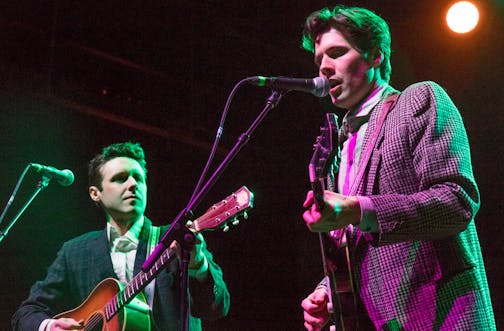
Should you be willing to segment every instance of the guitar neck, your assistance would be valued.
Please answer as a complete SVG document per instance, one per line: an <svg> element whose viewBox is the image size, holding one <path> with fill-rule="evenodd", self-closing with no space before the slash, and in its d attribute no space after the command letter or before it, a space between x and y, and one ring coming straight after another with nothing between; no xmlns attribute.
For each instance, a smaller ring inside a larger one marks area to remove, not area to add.
<svg viewBox="0 0 504 331"><path fill-rule="evenodd" d="M105 312L107 320L109 320L115 315L129 302L151 282L164 267L176 257L176 254L169 248L167 248L153 265L147 272L141 271L120 291L109 301L105 307Z"/></svg>
<svg viewBox="0 0 504 331"><path fill-rule="evenodd" d="M324 206L324 194L325 184L323 179L317 179L311 183L311 185L314 197L314 202L317 207L317 208L321 212Z"/></svg>
<svg viewBox="0 0 504 331"><path fill-rule="evenodd" d="M243 186L237 190L237 191L218 203L209 208L206 213L186 226L193 232L199 232L208 229L213 229L222 226L227 226L227 221L231 218L236 217L252 207L253 203L253 194L249 191L247 187ZM146 287L149 282L152 281L163 268L177 256L171 248L167 248L150 268L147 272L141 271L120 291L108 302L104 308L107 320L109 320L115 315L142 290ZM237 222L232 223L237 225Z"/></svg>
<svg viewBox="0 0 504 331"><path fill-rule="evenodd" d="M330 171L335 172L338 170L339 164L338 133L339 130L337 122L337 116L332 113L326 113L326 122L320 129L320 134L316 139L314 146L314 151L308 167L310 181L314 197L314 202L318 210L321 211L324 206L324 201L323 196L325 188L325 182Z"/></svg>

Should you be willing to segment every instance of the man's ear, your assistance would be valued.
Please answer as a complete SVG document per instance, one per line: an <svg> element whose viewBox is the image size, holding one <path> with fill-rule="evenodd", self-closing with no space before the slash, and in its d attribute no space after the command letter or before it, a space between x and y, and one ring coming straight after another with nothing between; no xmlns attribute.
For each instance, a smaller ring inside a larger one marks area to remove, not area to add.
<svg viewBox="0 0 504 331"><path fill-rule="evenodd" d="M88 190L90 197L94 202L99 203L101 199L100 190L95 186L90 186Z"/></svg>
<svg viewBox="0 0 504 331"><path fill-rule="evenodd" d="M377 50L372 57L372 61L373 61L372 65L375 67L379 67L382 64L384 57L382 52Z"/></svg>

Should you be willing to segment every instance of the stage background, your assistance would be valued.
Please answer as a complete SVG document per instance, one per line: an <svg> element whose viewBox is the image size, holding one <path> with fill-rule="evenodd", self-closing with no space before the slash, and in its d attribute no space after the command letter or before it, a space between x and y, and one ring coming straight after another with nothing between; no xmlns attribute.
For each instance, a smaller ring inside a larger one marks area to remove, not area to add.
<svg viewBox="0 0 504 331"><path fill-rule="evenodd" d="M303 77L317 76L311 55L300 49L300 35L305 17L312 11L333 3L326 1L177 1L4 1L0 6L0 205L4 208L26 164L34 162L72 170L77 178L71 187L62 187L53 182L31 204L0 246L0 330L9 330L10 317L35 281L44 277L47 267L63 242L86 231L103 228L103 221L87 195L86 163L103 145L126 140L140 141L147 152L149 195L147 215L158 224L169 223L184 208L206 162L226 100L234 85L243 78L256 75ZM302 202L308 188L307 164L325 111L334 111L328 101L298 91L287 94L258 127L247 144L194 211L198 215L242 185L247 185L255 194L255 205L248 218L227 233L215 231L203 234L222 268L232 296L229 316L216 322L205 322L205 330L303 330L300 301L311 291L322 275L317 236L309 232L302 221ZM474 170L481 192L482 205L476 219L498 325L503 325L502 216L503 112L504 96L502 55L504 51L502 36L504 5L502 1L480 1L481 25L467 36L455 36L444 27L443 15L450 1L386 1L346 1L347 5L365 6L376 11L390 23L393 45L391 84L400 90L416 81L433 80L444 86L462 113L471 143ZM230 108L213 170L261 111L271 90L244 84L237 92ZM1 229L33 191L39 178L29 171Z"/></svg>

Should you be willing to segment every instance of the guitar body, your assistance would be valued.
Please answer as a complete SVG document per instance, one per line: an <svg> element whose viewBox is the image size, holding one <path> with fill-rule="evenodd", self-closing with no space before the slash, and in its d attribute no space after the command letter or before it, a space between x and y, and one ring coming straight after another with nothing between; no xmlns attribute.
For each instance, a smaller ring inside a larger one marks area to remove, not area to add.
<svg viewBox="0 0 504 331"><path fill-rule="evenodd" d="M139 293L116 314L107 322L104 309L107 303L113 299L124 287L122 283L112 278L105 279L96 286L86 300L78 307L72 310L56 315L54 318L72 318L78 321L84 319L85 330L100 331L147 331L151 330L150 313L149 307L143 293Z"/></svg>
<svg viewBox="0 0 504 331"><path fill-rule="evenodd" d="M339 322L338 327L334 327L332 330L354 331L359 330L358 325L358 313L356 309L356 305L353 288L351 281L352 277L350 273L351 268L348 264L350 259L348 246L338 247L329 234L322 235L325 252L327 267L329 274L326 281L331 283L328 289L332 292L331 294L333 305L330 310L333 314L333 320ZM339 307L334 307L334 305L339 305Z"/></svg>

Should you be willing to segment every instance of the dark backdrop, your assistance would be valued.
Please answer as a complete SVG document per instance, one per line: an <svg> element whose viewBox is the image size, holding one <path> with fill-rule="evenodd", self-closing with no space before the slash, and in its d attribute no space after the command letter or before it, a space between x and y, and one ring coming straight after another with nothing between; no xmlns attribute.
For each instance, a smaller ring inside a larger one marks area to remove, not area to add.
<svg viewBox="0 0 504 331"><path fill-rule="evenodd" d="M227 97L234 85L243 78L254 75L317 76L311 56L299 48L303 20L310 12L333 3L325 1L134 1L3 1L0 11L0 206L6 204L22 171L30 161L73 170L77 179L71 187L61 187L54 182L36 198L0 245L0 329L7 331L11 314L26 296L32 283L42 277L63 241L89 230L102 228L103 222L87 195L86 163L103 145L131 139L141 142L147 152L149 195L147 215L158 224L169 223L186 204L208 156ZM294 92L285 96L260 124L245 147L194 211L196 216L243 184L255 192L255 206L248 219L227 233L216 231L204 233L210 248L223 269L232 297L230 315L222 320L206 324L206 330L302 330L301 299L310 292L322 273L316 235L307 231L301 218L303 198L308 187L307 166L324 111L333 111L328 102L300 92ZM477 222L498 324L502 325L503 315L502 274L502 166L503 40L503 1L480 1L481 23L477 30L465 36L454 35L444 27L443 14L450 2L435 0L413 2L389 1L347 1L347 5L365 6L382 15L390 24L393 38L392 85L400 89L419 80L434 80L447 89L463 116L471 143L475 176L480 186L482 203ZM240 88L233 99L215 165L220 161L260 112L271 91L248 85ZM38 180L37 175L29 171L5 220L11 219L33 191Z"/></svg>

